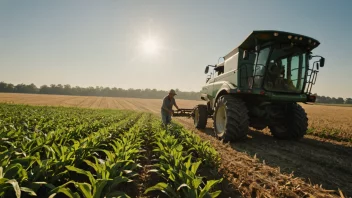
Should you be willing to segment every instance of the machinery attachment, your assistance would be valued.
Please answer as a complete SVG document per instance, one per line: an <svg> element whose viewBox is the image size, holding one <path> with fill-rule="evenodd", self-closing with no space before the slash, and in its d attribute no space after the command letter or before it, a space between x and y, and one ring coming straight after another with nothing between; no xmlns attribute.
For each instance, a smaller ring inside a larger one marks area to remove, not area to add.
<svg viewBox="0 0 352 198"><path fill-rule="evenodd" d="M189 118L194 116L194 109L181 109L174 111L173 116L176 117L187 117Z"/></svg>

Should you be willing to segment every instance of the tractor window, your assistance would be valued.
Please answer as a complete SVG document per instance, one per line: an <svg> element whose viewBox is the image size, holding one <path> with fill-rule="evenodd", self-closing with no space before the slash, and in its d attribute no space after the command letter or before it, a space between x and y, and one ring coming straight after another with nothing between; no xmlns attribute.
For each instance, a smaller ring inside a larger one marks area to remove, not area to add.
<svg viewBox="0 0 352 198"><path fill-rule="evenodd" d="M263 78L265 70L265 66L268 59L269 54L270 50L270 48L268 47L261 50L258 56L257 62L253 67L253 73L254 81L253 88L259 88L261 85ZM249 81L251 81L250 78Z"/></svg>
<svg viewBox="0 0 352 198"><path fill-rule="evenodd" d="M287 55L283 57L274 56L274 52L268 65L268 71L266 75L265 89L272 91L295 92L300 93L303 87L304 78L306 67L306 57L304 53L298 53L300 54L295 53L294 55Z"/></svg>
<svg viewBox="0 0 352 198"><path fill-rule="evenodd" d="M268 57L270 50L270 48L268 47L260 51L257 63L258 66L258 64L265 65L266 65L267 59L268 61Z"/></svg>
<svg viewBox="0 0 352 198"><path fill-rule="evenodd" d="M306 68L306 58L305 54L302 54L298 55L292 56L291 61L290 74L290 78L289 76L288 80L291 80L297 89L301 90L303 87L304 76ZM302 65L302 67L300 70L300 65Z"/></svg>
<svg viewBox="0 0 352 198"><path fill-rule="evenodd" d="M258 58L257 63L255 66L254 71L255 71L255 75L262 75L264 74L266 62L267 62L270 50L269 46L268 48L266 48L260 51Z"/></svg>
<svg viewBox="0 0 352 198"><path fill-rule="evenodd" d="M291 59L291 77L298 77L299 61L299 56L293 56ZM299 79L295 78L297 79L291 79L291 80L296 82Z"/></svg>

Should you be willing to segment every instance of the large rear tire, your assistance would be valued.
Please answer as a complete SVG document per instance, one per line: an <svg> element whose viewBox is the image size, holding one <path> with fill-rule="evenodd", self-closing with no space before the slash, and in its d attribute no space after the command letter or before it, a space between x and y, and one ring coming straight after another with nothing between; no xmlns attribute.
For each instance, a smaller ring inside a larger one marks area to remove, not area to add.
<svg viewBox="0 0 352 198"><path fill-rule="evenodd" d="M274 137L279 139L294 140L298 140L302 138L303 138L307 131L308 127L308 120L307 115L305 111L299 104L294 103L292 104L287 105L287 112L285 112L285 116L286 115L281 124L278 124L273 126L269 126L271 132Z"/></svg>
<svg viewBox="0 0 352 198"><path fill-rule="evenodd" d="M215 134L218 138L222 139L226 142L231 141L237 141L245 138L247 134L249 125L249 120L247 107L242 99L234 97L230 95L223 95L217 100L215 107L214 118L213 116L214 124L214 128Z"/></svg>
<svg viewBox="0 0 352 198"><path fill-rule="evenodd" d="M199 129L203 129L205 128L207 123L208 115L207 105L197 105L196 109L195 107L194 118L194 123L195 127Z"/></svg>

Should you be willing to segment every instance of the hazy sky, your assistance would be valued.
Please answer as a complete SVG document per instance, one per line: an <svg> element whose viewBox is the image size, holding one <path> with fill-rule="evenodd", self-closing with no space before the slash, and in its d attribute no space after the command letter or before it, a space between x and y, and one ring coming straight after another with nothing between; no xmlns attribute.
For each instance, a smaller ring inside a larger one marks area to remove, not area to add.
<svg viewBox="0 0 352 198"><path fill-rule="evenodd" d="M204 67L209 64L216 64L219 58L237 46L254 30L273 29L298 33L316 38L322 43L314 52L326 58L325 67L321 68L313 91L322 95L352 97L352 65L350 60L352 43L352 1L303 0L291 1L286 0L228 1L157 1L117 0L95 1L77 1L0 0L0 81L15 83L33 83L39 86L45 84L68 84L82 86L103 86L127 88L154 88L166 90L177 87L181 90L199 91L205 82Z"/></svg>

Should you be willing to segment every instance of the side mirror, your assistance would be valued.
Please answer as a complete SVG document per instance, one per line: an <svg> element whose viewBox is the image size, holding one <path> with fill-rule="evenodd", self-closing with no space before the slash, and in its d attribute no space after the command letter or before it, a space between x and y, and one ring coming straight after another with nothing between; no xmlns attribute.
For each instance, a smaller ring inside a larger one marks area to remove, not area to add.
<svg viewBox="0 0 352 198"><path fill-rule="evenodd" d="M243 58L244 60L248 60L249 56L248 52L249 51L245 50L243 52Z"/></svg>
<svg viewBox="0 0 352 198"><path fill-rule="evenodd" d="M322 57L320 60L320 67L323 67L325 63L325 58Z"/></svg>
<svg viewBox="0 0 352 198"><path fill-rule="evenodd" d="M209 66L206 66L205 70L205 74L207 74L209 70Z"/></svg>

